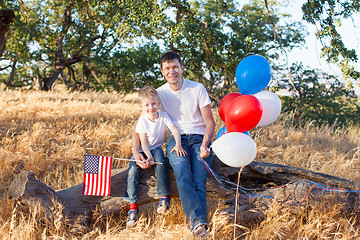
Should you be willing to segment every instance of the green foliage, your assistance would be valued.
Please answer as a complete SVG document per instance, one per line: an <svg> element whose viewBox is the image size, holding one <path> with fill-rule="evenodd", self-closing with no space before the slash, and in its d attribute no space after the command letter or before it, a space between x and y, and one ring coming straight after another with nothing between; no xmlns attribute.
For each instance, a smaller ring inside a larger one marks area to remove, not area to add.
<svg viewBox="0 0 360 240"><path fill-rule="evenodd" d="M300 23L292 23L289 21L280 23L280 18L285 18L285 15L276 12L276 7L278 3L274 2L272 12L269 16L262 1L252 1L244 6L240 9L235 1L224 1L220 0L214 1L203 0L190 2L178 1L171 1L168 5L173 7L174 11L175 19L171 19L164 23L165 32L163 40L168 48L180 53L184 58L186 69L185 77L204 83L207 89L215 100L221 99L225 94L235 91L235 73L238 63L245 57L250 54L259 54L269 59L267 60L276 59L279 55L279 44L276 38L273 28L273 24L277 24L277 37L281 36L283 49L290 49L303 43L305 33L303 27Z"/></svg>
<svg viewBox="0 0 360 240"><path fill-rule="evenodd" d="M358 56L354 49L348 49L345 45L339 32L338 32L342 19L352 19L353 14L360 14L360 2L357 0L307 0L307 2L302 6L303 16L306 21L313 24L317 27L316 37L321 40L322 46L322 52L327 61L331 63L337 64L340 68L345 78L351 78L356 80L360 80L360 72L352 64L358 62ZM353 23L355 27L355 22L353 22Z"/></svg>
<svg viewBox="0 0 360 240"><path fill-rule="evenodd" d="M129 92L145 84L159 85L162 78L158 68L158 60L164 49L179 52L184 59L186 71L184 76L204 84L213 98L218 100L229 92L235 91L234 77L237 64L249 54L259 54L269 59L276 59L279 54L279 42L281 38L281 47L289 49L302 44L305 32L300 24L279 20L287 16L277 12L278 2L270 4L271 14L267 12L263 2L258 0L254 0L240 8L236 1L212 0L193 1L179 0L146 1L124 0L87 0L83 1L73 0L26 0L12 3L16 10L16 21L12 25L5 56L7 60L13 61L17 59L17 73L13 79L24 84L34 84L34 79L42 79L44 91L50 89L55 80L59 79L72 89L82 89L93 88L98 90L111 89ZM276 35L273 28L275 23L277 28Z"/></svg>
<svg viewBox="0 0 360 240"><path fill-rule="evenodd" d="M100 75L103 80L101 85L96 82L89 87L100 90L108 88L114 89L118 91L131 92L145 85L150 85L157 87L164 83L161 79L160 67L158 63L159 61L159 57L161 53L159 48L150 43L148 44L142 45L122 51L117 51L106 59L104 58L99 58L92 61L97 63L96 65L100 73Z"/></svg>
<svg viewBox="0 0 360 240"><path fill-rule="evenodd" d="M19 67L32 76L39 76L43 79L48 81L49 86L44 86L45 90L49 89L53 83L65 69L71 79L63 80L77 88L81 85L90 86L106 86L108 79L84 76L89 72L97 74L102 65L98 58L104 57L108 58L113 57L114 53L123 51L129 47L135 39L154 35L157 31L155 26L161 21L162 13L156 1L139 2L134 0L104 1L88 1L65 0L58 1L48 0L28 0L17 4L19 11L16 12L16 20L12 26L6 54L7 59L18 58ZM84 66L83 61L89 63ZM22 78L28 78L24 74ZM69 74L75 71L76 74Z"/></svg>
<svg viewBox="0 0 360 240"><path fill-rule="evenodd" d="M288 74L284 74L284 77L278 80L275 90L284 90L288 92L288 94L281 97L282 101L282 112L292 112L294 117L293 122L300 124L310 121L314 121L320 125L325 124L356 125L360 125L360 104L359 99L351 89L347 89L338 79L319 70L310 70L306 69L300 64L293 64L290 70L290 78Z"/></svg>

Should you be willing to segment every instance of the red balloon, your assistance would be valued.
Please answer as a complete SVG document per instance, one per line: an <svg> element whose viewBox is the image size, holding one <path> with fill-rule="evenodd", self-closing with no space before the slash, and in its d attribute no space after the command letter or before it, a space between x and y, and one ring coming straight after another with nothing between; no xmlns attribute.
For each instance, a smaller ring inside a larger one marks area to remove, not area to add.
<svg viewBox="0 0 360 240"><path fill-rule="evenodd" d="M230 104L234 99L242 95L240 94L242 93L230 93L223 97L219 104L218 110L220 118L225 122L226 115Z"/></svg>
<svg viewBox="0 0 360 240"><path fill-rule="evenodd" d="M226 117L225 125L228 132L245 132L255 127L259 122L261 118L263 109L261 104L259 100L255 97L251 95L241 95L233 100L230 104L228 110Z"/></svg>

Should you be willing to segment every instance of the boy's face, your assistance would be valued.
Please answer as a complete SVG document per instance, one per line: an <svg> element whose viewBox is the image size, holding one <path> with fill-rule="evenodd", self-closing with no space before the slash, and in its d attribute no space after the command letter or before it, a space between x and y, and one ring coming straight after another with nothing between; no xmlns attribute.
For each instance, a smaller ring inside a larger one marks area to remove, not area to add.
<svg viewBox="0 0 360 240"><path fill-rule="evenodd" d="M143 113L148 115L150 117L155 117L159 116L157 115L160 108L160 101L158 98L154 97L155 98L145 98L141 100L141 106Z"/></svg>

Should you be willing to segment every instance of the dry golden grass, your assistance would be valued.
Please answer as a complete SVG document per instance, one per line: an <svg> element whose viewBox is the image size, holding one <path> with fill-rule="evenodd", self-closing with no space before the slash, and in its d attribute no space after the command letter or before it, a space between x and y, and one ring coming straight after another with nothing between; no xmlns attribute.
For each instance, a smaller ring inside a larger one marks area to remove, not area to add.
<svg viewBox="0 0 360 240"><path fill-rule="evenodd" d="M282 164L294 167L298 167L310 170L324 173L340 177L346 176L347 180L360 181L360 129L354 127L349 129L337 128L330 126L315 127L314 123L309 123L305 126L301 128L294 128L285 120L265 127L255 129L252 134L258 147L257 160L262 161Z"/></svg>
<svg viewBox="0 0 360 240"><path fill-rule="evenodd" d="M101 93L92 92L72 93L61 91L47 93L27 91L5 91L0 94L0 239L192 239L179 201L175 198L168 217L162 218L156 217L152 208L143 208L137 226L131 229L125 229L126 216L103 217L95 213L90 225L74 225L61 214L61 210L51 219L47 219L41 208L27 209L12 200L6 199L6 190L16 174L25 169L34 172L39 180L56 189L66 188L81 183L83 179L83 153L127 158L131 157L131 133L134 122L139 113L136 94L124 95L115 92ZM257 145L258 151L257 160L304 168L346 178L355 181L360 182L360 128L343 129L326 126L319 128L310 123L301 128L294 128L289 115L268 126L254 129L251 134ZM242 239L359 239L359 206L352 212L341 212L341 203L331 203L323 201L316 206L304 205L293 207L274 203L267 213L264 222L247 226L236 225L236 237ZM234 223L230 216L221 211L223 205L214 203L209 208L210 235L212 239L233 239ZM214 108L217 125L216 132L223 124ZM127 163L115 162L114 168L124 167Z"/></svg>

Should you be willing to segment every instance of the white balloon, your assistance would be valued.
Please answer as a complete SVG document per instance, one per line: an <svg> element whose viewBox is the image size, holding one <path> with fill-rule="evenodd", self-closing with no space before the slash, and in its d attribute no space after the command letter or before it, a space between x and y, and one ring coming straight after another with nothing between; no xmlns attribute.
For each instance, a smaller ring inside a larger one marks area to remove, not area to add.
<svg viewBox="0 0 360 240"><path fill-rule="evenodd" d="M262 116L257 126L264 126L268 125L272 123L277 119L280 114L281 110L281 103L280 99L275 93L268 91L262 91L255 94L254 95L260 102L262 105L263 109Z"/></svg>
<svg viewBox="0 0 360 240"><path fill-rule="evenodd" d="M242 167L247 165L255 159L257 151L256 145L252 138L244 133L236 132L231 132L222 136L214 141L212 145L212 148L217 157L225 164L232 167Z"/></svg>

